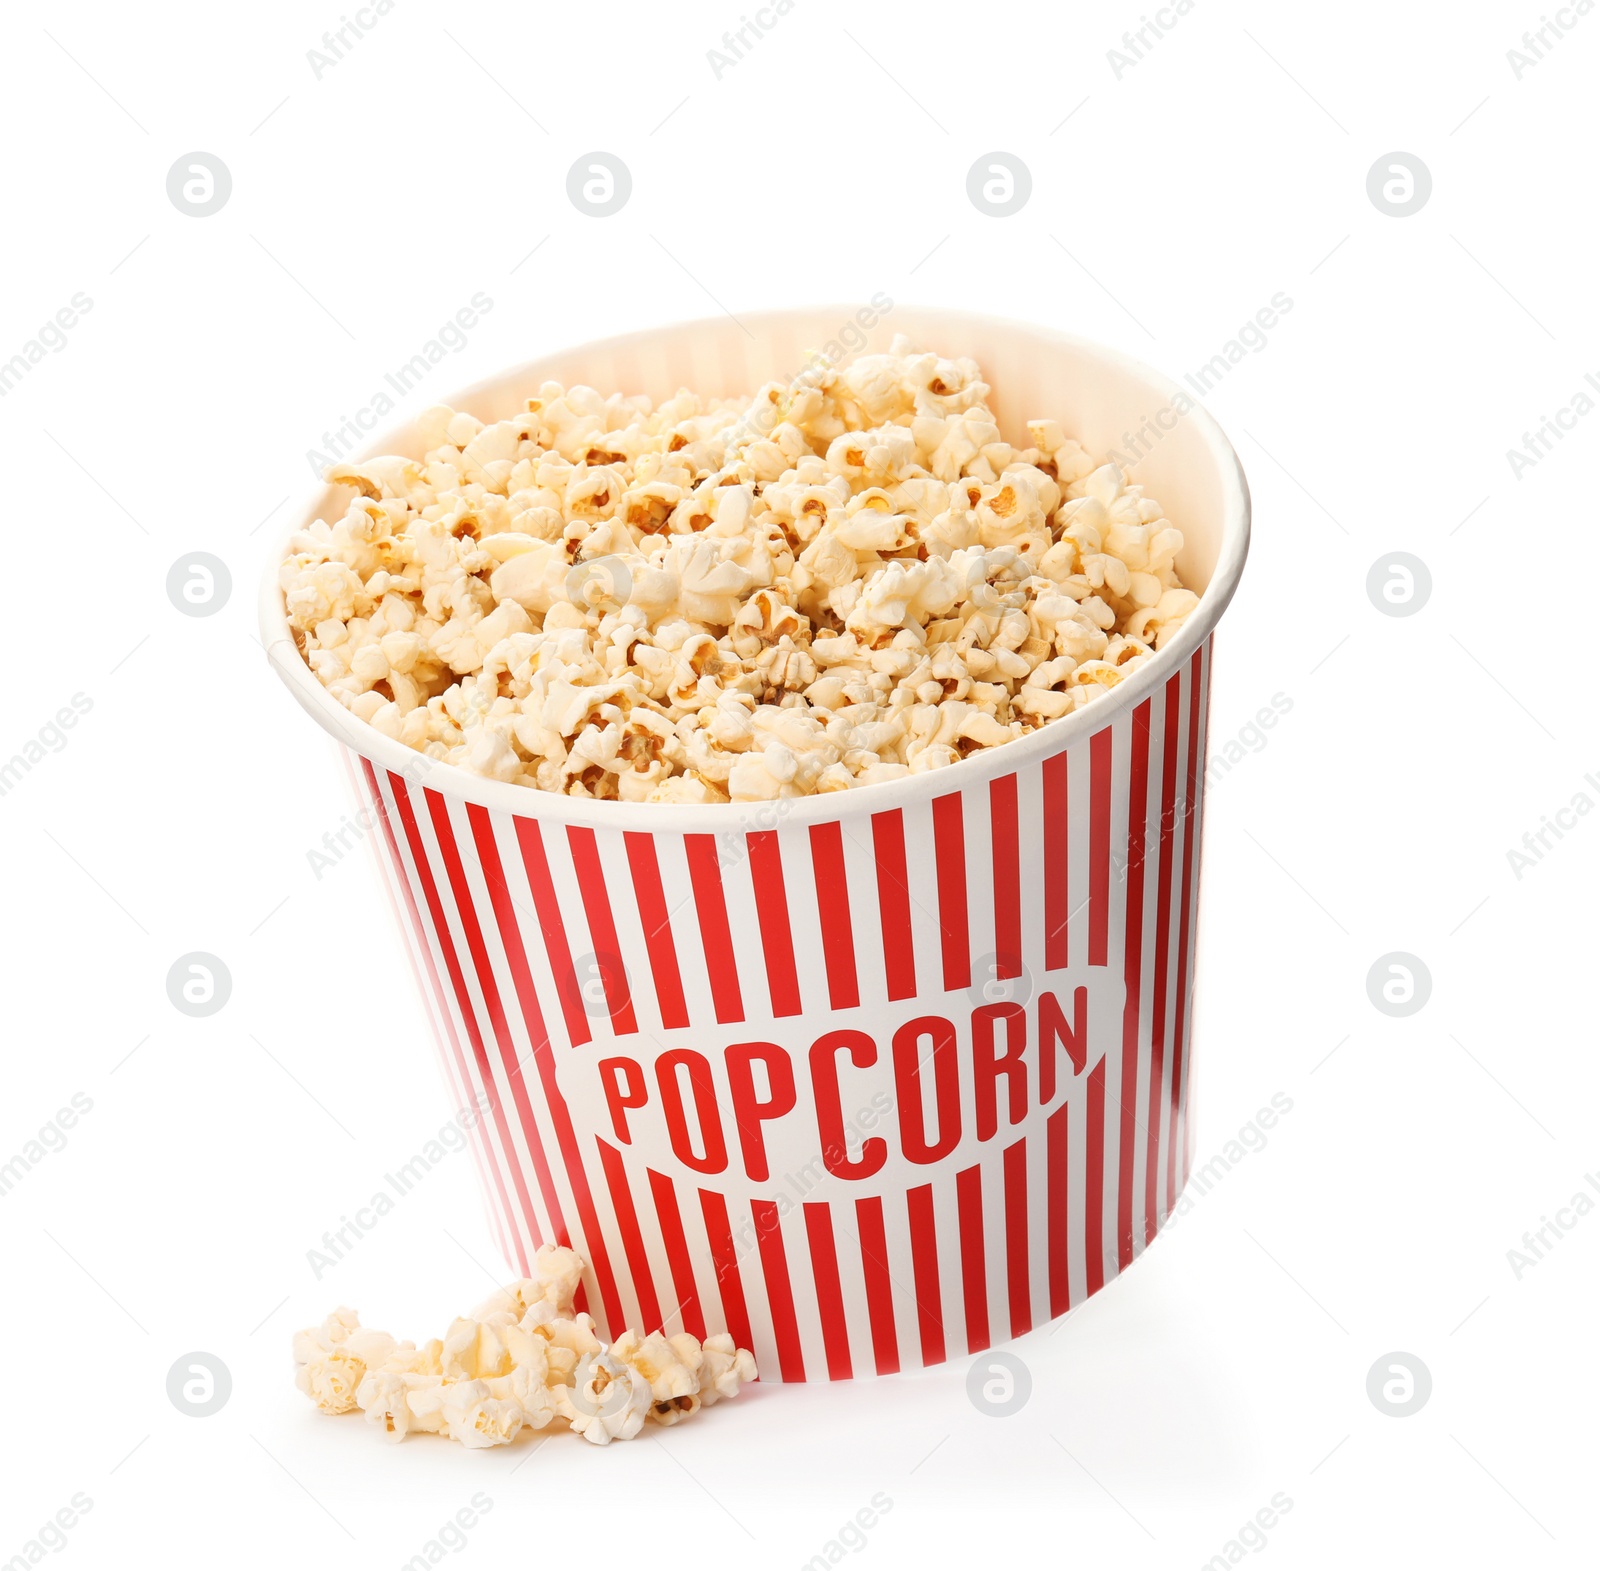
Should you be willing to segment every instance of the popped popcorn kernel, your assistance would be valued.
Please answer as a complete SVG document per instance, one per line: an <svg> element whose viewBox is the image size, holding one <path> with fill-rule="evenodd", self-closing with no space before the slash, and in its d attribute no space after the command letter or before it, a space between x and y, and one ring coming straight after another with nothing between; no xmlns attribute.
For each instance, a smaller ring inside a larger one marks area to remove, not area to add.
<svg viewBox="0 0 1600 1571"><path fill-rule="evenodd" d="M514 1444L523 1430L543 1430L559 1420L594 1445L635 1438L648 1421L670 1427L737 1393L757 1375L754 1358L723 1332L701 1342L692 1335L626 1330L608 1346L597 1337L591 1316L573 1313L573 1300L586 1265L571 1249L546 1244L535 1255L534 1276L510 1283L421 1347L363 1327L354 1311L339 1308L319 1326L296 1332L292 1339L297 1385L324 1414L337 1415L359 1410L367 1423L392 1443L417 1433L434 1433L476 1450Z"/></svg>
<svg viewBox="0 0 1600 1571"><path fill-rule="evenodd" d="M345 516L297 531L279 571L290 627L310 670L352 713L408 747L486 778L574 796L635 802L762 801L850 789L926 771L1017 739L1102 697L1172 638L1199 602L1176 574L1184 537L1115 463L1099 463L1053 419L1029 420L1023 449L1002 439L977 362L917 351L900 336L885 352L760 388L750 399L705 400L684 389L660 403L545 382L516 417L489 425L440 404L417 418L425 461L386 457L332 467L326 479L351 491Z"/></svg>

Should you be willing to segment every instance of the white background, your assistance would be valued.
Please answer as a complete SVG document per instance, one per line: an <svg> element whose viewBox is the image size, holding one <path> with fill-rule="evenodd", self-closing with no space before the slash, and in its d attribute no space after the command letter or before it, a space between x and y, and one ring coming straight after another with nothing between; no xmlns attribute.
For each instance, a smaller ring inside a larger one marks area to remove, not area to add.
<svg viewBox="0 0 1600 1571"><path fill-rule="evenodd" d="M1278 1491L1294 1505L1249 1558L1287 1564L1579 1565L1592 1532L1599 1216L1585 1217L1518 1281L1506 1253L1597 1173L1591 817L1516 877L1506 854L1600 770L1592 675L1596 415L1518 480L1505 452L1578 392L1595 358L1593 81L1600 21L1586 16L1519 81L1507 57L1535 6L1290 7L1202 0L1118 79L1108 61L1137 5L867 7L803 0L719 81L706 58L738 6L397 6L319 80L308 60L337 6L271 5L14 11L0 124L7 150L1 359L81 290L94 307L0 403L6 499L7 758L79 692L93 709L0 803L9 1037L0 1162L81 1092L94 1109L0 1200L6 1365L0 1564L79 1490L94 1502L57 1553L74 1564L126 1564L136 1542L167 1564L403 1565L478 1490L494 1503L459 1555L801 1567L879 1490L893 1501L858 1553L883 1567L998 1556L1133 1567L1202 1566ZM494 307L401 414L538 351L706 312L890 296L1032 319L1109 342L1176 374L1200 365L1279 290L1294 307L1207 401L1239 447L1257 504L1253 558L1218 643L1214 751L1280 692L1293 709L1209 797L1196 1066L1197 1158L1207 1160L1278 1091L1294 1110L1128 1273L1081 1309L1014 1345L1033 1374L1029 1405L1001 1421L968 1404L967 1365L854 1386L762 1387L686 1426L600 1452L569 1436L482 1455L426 1440L388 1448L358 1421L321 1418L291 1386L287 1336L343 1301L399 1335L434 1335L500 1275L467 1157L447 1162L320 1282L305 1254L447 1118L431 1045L365 851L315 879L305 855L348 809L329 749L267 670L253 637L254 587L274 537L310 484L305 453L479 290ZM567 168L597 147L628 163L634 196L613 219L581 216L564 195ZM198 548L229 564L234 595L214 618L179 616L163 588L170 564ZM194 1021L167 1002L167 968L193 949L223 957L234 991L219 1015ZM1014 218L983 217L965 196L968 167L997 148L1030 166L1033 198ZM201 1349L229 1365L233 1397L214 1418L181 1416L164 1393L173 1360ZM164 189L173 161L198 149L228 164L234 192L214 217L180 214ZM1368 168L1396 149L1428 164L1433 197L1414 217L1380 214L1366 194ZM1416 616L1382 616L1364 590L1373 563L1399 549L1428 564L1433 594ZM1368 968L1391 950L1420 956L1433 980L1426 1008L1395 1020L1368 1001ZM1396 1349L1429 1366L1433 1396L1415 1417L1386 1416L1366 1396L1368 1368Z"/></svg>

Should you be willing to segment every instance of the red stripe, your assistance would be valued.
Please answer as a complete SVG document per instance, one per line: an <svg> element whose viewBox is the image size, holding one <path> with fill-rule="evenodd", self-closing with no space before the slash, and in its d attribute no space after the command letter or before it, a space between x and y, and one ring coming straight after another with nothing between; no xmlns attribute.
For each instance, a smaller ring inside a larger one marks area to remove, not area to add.
<svg viewBox="0 0 1600 1571"><path fill-rule="evenodd" d="M1020 853L1018 825L1018 779L1014 774L994 779L990 786L991 837L994 865L994 913L996 977L1015 978L1022 975L1021 936Z"/></svg>
<svg viewBox="0 0 1600 1571"><path fill-rule="evenodd" d="M513 823L570 1045L575 1046L588 1042L591 1037L584 1001L575 973L560 904L555 891L539 826L534 819L516 817Z"/></svg>
<svg viewBox="0 0 1600 1571"><path fill-rule="evenodd" d="M917 993L902 813L898 810L874 814L872 821L887 994L890 1001L913 997Z"/></svg>
<svg viewBox="0 0 1600 1571"><path fill-rule="evenodd" d="M1085 1220L1086 1293L1091 1295L1103 1287L1105 1259L1103 1235L1104 1201L1105 1091L1105 1060L1103 1055L1089 1075L1086 1115Z"/></svg>
<svg viewBox="0 0 1600 1571"><path fill-rule="evenodd" d="M1063 752L1045 759L1042 770L1043 818L1043 869L1045 912L1045 962L1047 970L1060 969L1069 964L1068 923L1069 902L1068 789L1067 753Z"/></svg>
<svg viewBox="0 0 1600 1571"><path fill-rule="evenodd" d="M626 832L624 839L663 1028L685 1028L689 1023L675 946L652 834L640 832Z"/></svg>
<svg viewBox="0 0 1600 1571"><path fill-rule="evenodd" d="M537 1234L533 1205L495 1083L468 991L404 780L390 771L388 778L430 916L473 1053L481 1085L492 1103L492 1115L520 1206L518 1213L532 1232ZM518 1258L524 1272L529 1267Z"/></svg>
<svg viewBox="0 0 1600 1571"><path fill-rule="evenodd" d="M575 871L614 1032L620 1035L632 1034L638 1030L630 995L626 969L622 961L616 928L594 832L588 828L568 825L567 836Z"/></svg>
<svg viewBox="0 0 1600 1571"><path fill-rule="evenodd" d="M378 785L371 763L366 758L359 759L378 817L398 884L438 1009L438 1016L464 1092L470 1090L471 1080L449 1008L391 822L386 801ZM501 1244L509 1258L515 1258L524 1272L529 1269L514 1228L508 1238L502 1230L510 1225L511 1209L499 1167L488 1144L486 1127L481 1119L474 1122L478 1133L472 1144L487 1186L492 1186L499 1199L498 1229L501 1233Z"/></svg>
<svg viewBox="0 0 1600 1571"><path fill-rule="evenodd" d="M1047 1254L1050 1313L1052 1319L1066 1312L1070 1306L1070 1288L1068 1263L1069 1222L1068 1105L1064 1103L1046 1121L1047 1187Z"/></svg>
<svg viewBox="0 0 1600 1571"><path fill-rule="evenodd" d="M845 1380L853 1378L853 1372L832 1221L832 1206L826 1203L807 1203L803 1207L813 1276L816 1286L819 1318L825 1349L829 1380Z"/></svg>
<svg viewBox="0 0 1600 1571"><path fill-rule="evenodd" d="M835 1010L858 1007L860 1000L848 887L839 822L829 822L810 826L810 842L824 959L828 978L830 1007Z"/></svg>
<svg viewBox="0 0 1600 1571"><path fill-rule="evenodd" d="M720 1193L700 1188L698 1192L715 1269L716 1281L726 1329L732 1334L738 1347L750 1349L752 1341L749 1317L725 1199Z"/></svg>
<svg viewBox="0 0 1600 1571"><path fill-rule="evenodd" d="M1181 695L1181 672L1167 683L1163 736L1155 952L1151 1028L1151 1063L1147 1118L1148 1144L1145 1199L1145 1239L1148 1244L1157 1231L1160 1140L1167 1121L1163 1101L1169 967L1169 938L1172 921L1172 879L1178 732Z"/></svg>
<svg viewBox="0 0 1600 1571"><path fill-rule="evenodd" d="M636 1209L620 1152L598 1136L596 1140L613 1208L616 1224L621 1236L633 1287L643 1323L639 1329L646 1333L663 1329L663 1320Z"/></svg>
<svg viewBox="0 0 1600 1571"><path fill-rule="evenodd" d="M873 1342L876 1372L881 1375L897 1373L900 1367L884 1219L881 1198L876 1196L857 1199L856 1209L870 1328Z"/></svg>
<svg viewBox="0 0 1600 1571"><path fill-rule="evenodd" d="M1179 1117L1183 1102L1182 1076L1187 1047L1187 1033L1192 994L1190 941L1193 880L1198 867L1197 842L1203 777L1199 773L1199 746L1203 705L1209 710L1209 668L1206 672L1202 691L1202 664L1211 644L1195 651L1189 667L1189 729L1187 745L1184 843L1181 885L1177 968L1178 984L1173 1026L1173 1072L1174 1093L1169 1151L1168 1198L1169 1213L1175 1204L1178 1185L1188 1177L1188 1117ZM1184 1146L1181 1163L1179 1157L1180 1134Z"/></svg>
<svg viewBox="0 0 1600 1571"><path fill-rule="evenodd" d="M750 1204L757 1237L772 1324L778 1351L780 1378L785 1382L798 1382L806 1379L790 1278L776 1201L753 1199Z"/></svg>
<svg viewBox="0 0 1600 1571"><path fill-rule="evenodd" d="M445 799L436 791L424 789L424 797L456 905L457 914L472 958L492 1030L539 1187L557 1243L571 1242L533 1111L476 910L473 894L468 884ZM497 890L504 896L504 880L496 863L492 882L486 877L492 901ZM530 1036L535 1042L543 1032L542 1020L536 1015L528 1024ZM486 834L493 837L485 811L478 807Z"/></svg>
<svg viewBox="0 0 1600 1571"><path fill-rule="evenodd" d="M708 976L716 1018L719 1023L741 1022L744 1016L741 994L717 852L716 837L710 834L690 834L683 837L699 923Z"/></svg>
<svg viewBox="0 0 1600 1571"><path fill-rule="evenodd" d="M938 1259L937 1231L931 1184L923 1184L907 1191L907 1207L922 1360L925 1365L941 1364L946 1358Z"/></svg>
<svg viewBox="0 0 1600 1571"><path fill-rule="evenodd" d="M1146 699L1133 712L1130 731L1127 858L1125 887L1124 1004L1123 1017L1117 1207L1117 1256L1120 1270L1133 1261L1133 1184L1144 933L1145 869L1150 703Z"/></svg>
<svg viewBox="0 0 1600 1571"><path fill-rule="evenodd" d="M968 988L971 982L967 881L962 814L962 797L958 791L935 799L932 803L944 982L946 991Z"/></svg>
<svg viewBox="0 0 1600 1571"><path fill-rule="evenodd" d="M751 878L761 935L773 1015L780 1018L801 1013L801 1005L780 848L776 830L747 832Z"/></svg>
<svg viewBox="0 0 1600 1571"><path fill-rule="evenodd" d="M464 1108L476 1098L467 1079L457 1037L437 980L437 973L387 814L387 808L368 761L341 745L339 755L354 793L380 823L388 857L379 843L372 845L381 885L402 940L415 986L426 1007L432 1000L436 1011L435 1037L448 1092ZM482 1181L489 1221L503 1254L509 1260L512 1256L503 1213L492 1203L490 1170L484 1159L486 1152L481 1136L467 1139ZM484 1121L474 1118L473 1128L481 1132ZM426 962L428 981L424 976L418 950ZM410 919L400 910L402 896Z"/></svg>
<svg viewBox="0 0 1600 1571"><path fill-rule="evenodd" d="M1208 638L1204 647L1205 659L1204 699L1202 711L1202 727L1201 750L1203 757L1209 745L1209 726L1211 695L1211 674L1214 655L1214 634ZM1190 1147L1194 1125L1192 1117L1186 1116L1183 1122L1184 1160L1184 1172L1186 1177L1190 1169L1191 1152ZM1196 879L1199 879L1203 848L1197 834L1196 863ZM1203 774L1197 782L1197 807L1204 794L1205 784Z"/></svg>
<svg viewBox="0 0 1600 1571"><path fill-rule="evenodd" d="M1113 736L1111 728L1107 728L1091 736L1089 912L1089 965L1104 966L1108 964L1111 787Z"/></svg>
<svg viewBox="0 0 1600 1571"><path fill-rule="evenodd" d="M622 1306L594 1202L588 1175L580 1154L571 1114L559 1085L549 1035L532 976L488 812L479 806L468 804L467 813L518 1003L529 1035L537 1073L586 1244L586 1257L594 1272L608 1326L625 1324ZM520 1065L512 1080L519 1091L525 1085Z"/></svg>
<svg viewBox="0 0 1600 1571"><path fill-rule="evenodd" d="M1014 1338L1025 1335L1032 1327L1029 1263L1028 1182L1025 1139L1020 1139L1004 1151L1004 1190L1010 1335Z"/></svg>
<svg viewBox="0 0 1600 1571"><path fill-rule="evenodd" d="M705 1338L706 1330L675 1187L669 1178L653 1170L647 1169L657 1216L667 1255L677 1304L673 1313L681 1313L684 1328L702 1342Z"/></svg>
<svg viewBox="0 0 1600 1571"><path fill-rule="evenodd" d="M968 1352L977 1353L991 1345L988 1314L981 1167L976 1165L956 1173L957 1202L964 1309Z"/></svg>

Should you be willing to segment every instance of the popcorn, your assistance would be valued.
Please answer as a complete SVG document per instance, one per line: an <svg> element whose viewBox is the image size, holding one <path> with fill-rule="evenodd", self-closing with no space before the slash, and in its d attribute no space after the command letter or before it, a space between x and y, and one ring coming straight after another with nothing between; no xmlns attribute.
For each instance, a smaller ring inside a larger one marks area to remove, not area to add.
<svg viewBox="0 0 1600 1571"><path fill-rule="evenodd" d="M452 1380L472 1381L511 1373L511 1357L498 1326L466 1318L457 1318L444 1335L440 1361L443 1375Z"/></svg>
<svg viewBox="0 0 1600 1571"><path fill-rule="evenodd" d="M394 1339L385 1333L363 1330L355 1312L341 1307L328 1316L321 1326L296 1333L293 1342L297 1385L326 1413L337 1414L353 1410L357 1406L356 1395L370 1365L382 1366L398 1349Z"/></svg>
<svg viewBox="0 0 1600 1571"><path fill-rule="evenodd" d="M654 1332L642 1337L636 1331L628 1331L612 1345L611 1355L626 1364L644 1378L649 1386L653 1402L694 1395L698 1388L697 1371L699 1359L690 1364L661 1332Z"/></svg>
<svg viewBox="0 0 1600 1571"><path fill-rule="evenodd" d="M643 1426L652 1401L651 1385L636 1369L605 1351L588 1354L580 1365L574 1385L557 1388L558 1409L574 1430L592 1443L603 1446L614 1439L633 1439Z"/></svg>
<svg viewBox="0 0 1600 1571"><path fill-rule="evenodd" d="M471 1312L470 1319L487 1325L504 1325L518 1323L535 1314L534 1325L572 1314L574 1298L583 1272L583 1262L572 1250L560 1246L542 1245L535 1254L535 1277L515 1282L497 1292Z"/></svg>
<svg viewBox="0 0 1600 1571"><path fill-rule="evenodd" d="M524 1424L524 1412L520 1402L508 1394L505 1398L493 1396L488 1381L476 1379L448 1383L443 1389L441 1409L445 1433L473 1450L511 1443Z"/></svg>
<svg viewBox="0 0 1600 1571"><path fill-rule="evenodd" d="M347 1413L356 1407L356 1393L366 1373L364 1364L341 1349L319 1354L297 1369L296 1383L316 1404L321 1411L331 1414Z"/></svg>
<svg viewBox="0 0 1600 1571"><path fill-rule="evenodd" d="M520 415L489 425L440 405L418 417L424 461L387 456L329 470L328 480L353 492L344 516L297 532L279 572L290 624L309 669L355 715L411 748L484 777L576 796L652 802L752 801L844 790L938 768L1028 734L1100 697L1171 639L1199 602L1175 574L1183 537L1114 463L1098 463L1052 419L1028 421L1026 449L1003 440L976 362L919 352L898 336L888 352L759 389L749 400L705 400L685 390L660 403L545 382Z"/></svg>
<svg viewBox="0 0 1600 1571"><path fill-rule="evenodd" d="M726 1332L707 1337L702 1347L702 1361L698 1369L700 1401L708 1407L720 1399L736 1397L743 1385L758 1378L755 1363L750 1351L736 1348L732 1337Z"/></svg>
<svg viewBox="0 0 1600 1571"><path fill-rule="evenodd" d="M417 1426L412 1415L409 1399L408 1376L394 1370L381 1369L366 1373L355 1394L355 1405L360 1408L368 1422L376 1426L390 1439L398 1441Z"/></svg>
<svg viewBox="0 0 1600 1571"><path fill-rule="evenodd" d="M608 1346L598 1338L591 1316L574 1313L573 1301L585 1266L571 1249L547 1245L537 1250L533 1276L511 1283L450 1325L444 1337L419 1346L361 1327L356 1313L343 1308L293 1337L297 1384L325 1414L359 1411L390 1442L415 1433L436 1433L478 1450L514 1443L523 1429L541 1430L559 1419L594 1445L637 1437L647 1421L668 1426L682 1422L757 1378L753 1357L724 1332L700 1342L692 1335L626 1331Z"/></svg>

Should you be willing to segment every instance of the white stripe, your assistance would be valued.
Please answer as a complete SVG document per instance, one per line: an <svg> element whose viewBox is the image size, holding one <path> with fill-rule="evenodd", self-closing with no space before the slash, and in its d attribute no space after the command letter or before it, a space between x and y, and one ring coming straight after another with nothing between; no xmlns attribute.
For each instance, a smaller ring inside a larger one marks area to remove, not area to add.
<svg viewBox="0 0 1600 1571"><path fill-rule="evenodd" d="M1137 938L1140 954L1139 1008L1135 1041L1136 1077L1133 1129L1134 1146L1131 1179L1133 1187L1130 1209L1133 1259L1137 1259L1145 1247L1145 1202L1150 1156L1150 1086L1153 1070L1153 1023L1160 863L1159 856L1161 797L1165 739L1165 694L1163 689L1148 698L1148 733L1143 848L1141 866L1142 896L1141 923Z"/></svg>
<svg viewBox="0 0 1600 1571"><path fill-rule="evenodd" d="M809 828L804 825L785 824L777 830L778 844L783 866L790 947L793 955L803 1020L828 1020L832 1010ZM836 890L827 893L834 904L843 899L846 891ZM804 1071L797 1065L797 1082Z"/></svg>
<svg viewBox="0 0 1600 1571"><path fill-rule="evenodd" d="M839 1199L827 1203L832 1225L842 1306L853 1378L869 1377L876 1372L876 1350L873 1341L858 1220L853 1199ZM891 1315L895 1323L902 1367L918 1362L914 1352L908 1361L907 1331L901 1329L906 1313L910 1314L910 1336L915 1337L915 1308L911 1296L912 1279L903 1202L899 1208L897 1232L895 1202L886 1199L884 1206L886 1249L894 1279L891 1284ZM826 1362L819 1366L821 1374L826 1375ZM896 1268L895 1260L903 1260L903 1268Z"/></svg>
<svg viewBox="0 0 1600 1571"><path fill-rule="evenodd" d="M1044 862L1044 790L1042 766L1035 766L1017 772L1017 854L1019 870L1020 951L1025 977L1030 983L1027 1001L1030 1009L1039 992L1047 989L1045 891L1047 872Z"/></svg>
<svg viewBox="0 0 1600 1571"><path fill-rule="evenodd" d="M402 871L410 887L423 930L419 936L433 959L447 1014L454 1023L470 1100L492 1097L476 1064L465 1013L453 986L421 880L416 868L397 802L397 789L389 776L379 772L380 790L386 800L403 864ZM516 1252L531 1260L535 1245L519 1209L513 1179L513 1154L502 1144L493 1109L484 1114L480 1128L485 1154L504 1191L504 1229ZM423 855L437 887L439 878L436 855L423 837ZM415 816L419 793L414 795L402 784L408 805ZM490 1205L500 1207L500 1188L490 1190ZM418 818L419 836L426 836ZM438 893L443 908L445 896L442 890ZM441 1051L447 1050L441 1038Z"/></svg>
<svg viewBox="0 0 1600 1571"><path fill-rule="evenodd" d="M702 1028L713 1026L716 1019L710 984L710 973L699 924L699 911L689 870L685 837L678 835L662 835L655 843L665 902L676 949L681 984L687 1015L692 1025Z"/></svg>
<svg viewBox="0 0 1600 1571"><path fill-rule="evenodd" d="M458 938L457 953L478 1020L480 1034L491 1075L535 1213L533 1223L538 1242L554 1242L561 1230L546 1205L532 1153L532 1142L538 1141L542 1153L553 1149L552 1132L541 1122L537 1105L544 1099L529 1092L528 1103L533 1115L533 1132L526 1130L512 1082L513 1071L526 1087L526 1073L533 1069L531 1039L516 1002L514 987L463 802L442 798L465 878L466 896L480 932L489 970L488 986L498 995L507 1041L502 1045L488 1002L488 992L472 950L431 815L423 834L432 836L441 895ZM508 1047L512 1056L509 1066L505 1059Z"/></svg>
<svg viewBox="0 0 1600 1571"><path fill-rule="evenodd" d="M884 953L884 918L880 897L872 825L869 817L853 822L846 820L841 823L840 841L848 893L859 1000L862 1007L881 1008L888 999L888 976Z"/></svg>
<svg viewBox="0 0 1600 1571"><path fill-rule="evenodd" d="M359 756L339 745L338 752L362 813L373 817L366 838L408 960L433 1035L436 1057L456 1115L470 1107L477 1117L466 1137L477 1169L491 1231L507 1263L515 1263L506 1219L492 1186L492 1154L487 1147L486 1114L475 1104L476 1093L468 1088L447 1034L449 1030L433 988L427 983L422 934L415 930L404 910L403 872L392 864L385 832L367 787ZM400 828L391 808L388 815L391 828Z"/></svg>
<svg viewBox="0 0 1600 1571"><path fill-rule="evenodd" d="M1088 1078L1094 1067L1096 1043L1091 1042L1085 1071L1067 1105L1068 1225L1069 1231L1067 1256L1069 1299L1074 1306L1081 1305L1088 1296L1087 1212L1089 1127L1088 1106Z"/></svg>
<svg viewBox="0 0 1600 1571"><path fill-rule="evenodd" d="M642 917L640 913L623 835L618 831L594 831L598 859L611 910L618 952L627 977L628 994L639 1031L649 1037L664 1029ZM610 1031L610 1015L602 1013L595 1025ZM647 1047L636 1043L633 1051L642 1055L649 1053ZM620 1039L633 1044L632 1037Z"/></svg>
<svg viewBox="0 0 1600 1571"><path fill-rule="evenodd" d="M759 921L754 888L756 873L746 836L742 832L727 844L727 858L720 866L724 908L726 912L732 950L735 957L742 1018L759 1020L769 1017L772 1009L763 932ZM784 870L787 879L792 870L786 865ZM719 836L719 853L725 844Z"/></svg>
<svg viewBox="0 0 1600 1571"><path fill-rule="evenodd" d="M729 1225L751 1332L751 1350L764 1377L777 1381L779 1368L777 1346L766 1290L759 1243L749 1202L737 1196L728 1196L726 1202Z"/></svg>

